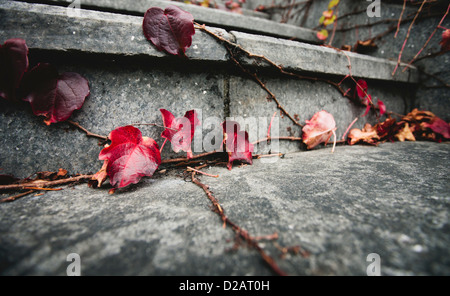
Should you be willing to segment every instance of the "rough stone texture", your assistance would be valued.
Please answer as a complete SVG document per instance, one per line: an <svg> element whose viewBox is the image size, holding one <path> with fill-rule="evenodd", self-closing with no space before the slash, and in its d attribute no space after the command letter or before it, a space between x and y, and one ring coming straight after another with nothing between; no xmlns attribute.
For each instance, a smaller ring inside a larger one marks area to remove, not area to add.
<svg viewBox="0 0 450 296"><path fill-rule="evenodd" d="M336 122L337 141L341 139L346 129L355 118L359 117L358 121L354 124L353 128L362 128L367 122L372 124L378 120L372 112L366 117L362 117L365 111L365 106L358 106L353 102L343 96L331 85L320 82L313 82L302 80L269 76L260 76L267 88L274 93L282 106L293 116L298 115L298 120L301 124L310 119L317 112L324 110L332 114ZM248 123L247 129L252 142L266 137L268 129L268 123L276 110L276 103L267 99L267 93L256 83L241 77L230 77L230 114L244 122ZM368 80L369 92L375 101L380 98L386 105L388 109L401 114L406 114L407 110L411 110L413 101L411 99L413 92L398 84L390 84ZM278 112L271 130L271 137L284 136L300 137L301 133L301 127L297 126L286 116L280 118L280 112ZM267 153L270 148L274 152L292 152L300 149L300 144L296 142L277 141L275 139L270 147L263 143L257 146L258 153ZM267 118L267 124L253 121L258 117Z"/></svg>
<svg viewBox="0 0 450 296"><path fill-rule="evenodd" d="M143 0L136 1L90 0L83 0L81 7L86 6L101 10L116 10L121 12L125 12L129 14L139 14L143 15L150 7L159 7L164 9L169 5L175 5L186 11L190 12L194 17L197 22L229 29L232 29L260 34L265 34L287 38L291 38L316 44L321 42L315 36L315 31L308 29L292 25L283 24L266 19L268 16L265 14L249 11L246 15L192 5L182 3L173 1L165 1ZM49 2L59 4L64 3L68 5L73 1L61 0L54 0Z"/></svg>
<svg viewBox="0 0 450 296"><path fill-rule="evenodd" d="M11 38L25 38L30 49L43 49L61 51L79 51L92 53L111 54L131 56L138 56L142 55L160 58L168 57L165 53L159 51L147 41L143 34L142 27L143 18L139 17L120 14L83 10L79 17L68 17L66 8L46 5L0 0L0 16L2 23L0 30L0 39L5 40ZM226 49L206 34L201 32L197 32L193 37L193 42L186 54L190 60L213 61L226 61ZM225 38L231 38L224 30L215 28L213 30Z"/></svg>
<svg viewBox="0 0 450 296"><path fill-rule="evenodd" d="M338 15L346 14L355 11L360 11L360 13L349 15L338 20L336 33L332 45L339 48L343 45L349 45L354 46L358 40L367 40L384 32L391 27L396 25L402 10L402 1L397 1L397 4L386 3L386 1L381 1L381 18L369 18L365 10L370 3L366 1L340 1ZM424 110L429 110L445 120L450 122L450 93L447 88L442 86L442 81L449 85L450 77L450 54L448 53L442 55L424 59L413 64L421 70L420 73L420 85L416 95L416 106ZM426 10L421 14L424 18L418 18L411 30L410 35L402 54L402 61L408 63L418 52L423 46L440 21L448 6L448 1L440 0L433 3L434 9L431 13L436 15L429 18ZM395 29L376 42L377 47L364 53L371 56L396 61L397 60L411 22L404 22L400 27L397 38L394 39ZM303 14L292 16L287 23L313 29L319 25L318 21L323 11L327 9L329 0L314 0L308 12L308 16L303 23ZM440 48L439 43L442 39L442 29L438 29L419 57L423 57L429 54L439 52ZM419 7L408 5L403 17L414 17ZM271 18L275 21L280 21L285 10L274 10ZM261 1L247 1L247 8L255 8ZM441 26L450 28L450 19L448 15ZM401 66L394 77L401 75L403 69ZM438 77L440 81L425 73L431 74ZM278 0L274 3L276 4L284 1ZM391 65L390 73L395 69ZM261 4L272 4L267 1ZM382 20L393 20L387 23ZM345 28L354 28L349 31ZM365 25L376 23L372 26ZM331 25L327 29L332 30Z"/></svg>
<svg viewBox="0 0 450 296"><path fill-rule="evenodd" d="M393 77L391 75L395 62L349 52L339 52L334 49L297 42L278 39L271 37L260 36L232 31L237 43L254 54L264 56L287 69L337 75L345 75L349 74L349 58L351 63L353 77L360 77L416 83L418 78L418 74L416 69L412 68ZM251 59L249 63L254 62Z"/></svg>
<svg viewBox="0 0 450 296"><path fill-rule="evenodd" d="M46 60L57 67L60 72L71 71L79 73L89 80L91 93L82 109L74 112L72 119L92 132L106 136L115 128L135 123L156 123L162 125L160 107L168 110L178 117L183 116L187 110L196 109L202 116L209 117L224 118L224 74L207 72L199 73L174 71L169 68L165 70L155 68L154 62L146 60L140 61L141 66L127 64L129 60L124 61L79 59L72 55L73 60L67 60L68 55L63 55L61 59L50 58ZM63 168L72 173L97 172L101 166L98 156L101 149L97 144L97 138L87 138L83 132L69 128L67 123L52 124L49 128L43 122L43 118L34 116L29 105L14 105L0 99L0 146L4 149L0 156L1 174L12 174L19 177L26 177L38 171L53 171ZM158 127L139 126L144 136L152 137L162 146L163 140L160 136L162 129ZM184 157L185 153L176 154L170 151L170 144L163 149L164 157ZM205 135L208 131L208 127L204 126Z"/></svg>
<svg viewBox="0 0 450 296"><path fill-rule="evenodd" d="M65 8L45 5L23 3L11 1L0 1L0 16L4 25L0 30L0 38L4 40L11 38L22 38L26 40L30 48L34 48L63 51L73 50L94 53L99 53L123 55L144 55L159 58L168 56L158 51L146 40L142 33L142 18L133 16L84 10L79 17L67 17ZM326 74L341 75L348 75L348 61L346 56L331 49L298 42L232 31L230 35L225 30L213 28L217 33L227 39L233 40L255 54L261 54L288 69ZM197 30L193 38L192 47L187 50L186 54L191 61L222 62L228 60L226 49L211 37ZM391 80L390 70L393 62L361 55L349 53L354 76L376 79ZM403 72L392 79L399 81L416 83L418 73L414 70Z"/></svg>
<svg viewBox="0 0 450 296"><path fill-rule="evenodd" d="M381 275L450 275L449 228L449 169L450 147L448 143L404 142L377 146L339 146L333 155L329 149L318 149L308 152L294 153L273 161L256 160L252 166L235 167L230 171L223 167L205 168L208 173L220 174L219 178L200 177L214 192L230 219L256 236L279 233L278 243L284 246L301 245L311 253L309 259L290 255L280 260L272 242L263 242L264 249L274 257L281 268L291 275L366 275L368 253L376 253L381 256ZM0 204L0 275L65 275L67 266L66 258L69 253L78 253L81 257L81 275L272 275L255 250L241 248L235 252L226 252L232 247L233 231L222 228L222 220L209 209L209 201L202 190L192 183L183 181L182 172L172 171L165 176L160 173L112 196L107 194L109 186L99 190L90 189L84 184L39 196L29 196L11 203Z"/></svg>

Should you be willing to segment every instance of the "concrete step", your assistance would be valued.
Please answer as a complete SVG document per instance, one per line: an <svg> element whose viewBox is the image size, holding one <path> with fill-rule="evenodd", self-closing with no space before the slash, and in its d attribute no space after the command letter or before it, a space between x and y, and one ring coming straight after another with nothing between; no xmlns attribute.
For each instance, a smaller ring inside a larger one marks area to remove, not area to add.
<svg viewBox="0 0 450 296"><path fill-rule="evenodd" d="M281 269L291 275L367 275L368 254L379 254L381 275L450 275L449 226L449 173L450 143L414 142L382 144L378 147L362 146L338 146L334 155L327 149L289 154L271 163L256 160L252 166L236 167L231 171L219 166L202 169L210 174L218 174L219 178L200 176L201 181L209 186L231 220L255 237L278 233L277 243L283 246L301 246L310 253L309 259L289 254L284 260L279 258L280 253L271 241L260 242L265 251L274 258ZM234 234L210 208L210 202L201 188L190 182L181 168L173 168L126 190L108 196L108 186L95 190L83 184L38 196L31 195L10 203L0 203L0 275L65 275L70 262L65 261L69 254L76 253L81 257L81 275L274 275L256 251L243 246L236 251L226 251L233 247Z"/></svg>
<svg viewBox="0 0 450 296"><path fill-rule="evenodd" d="M71 71L80 73L89 80L91 93L82 109L74 113L73 119L92 132L105 135L115 128L137 122L161 122L160 108L168 109L177 116L182 116L187 110L196 109L204 124L194 140L195 153L205 152L205 137L227 117L242 118L249 129L251 141L265 137L272 116L277 109L275 102L267 102L267 93L250 77L240 71L229 59L226 49L209 35L197 30L187 54L188 59L170 57L154 48L142 35L142 17L83 9L80 15L68 17L66 7L0 0L0 40L23 37L30 48L30 63L49 62L56 66L60 72ZM351 60L353 76L368 80L372 97L382 99L391 111L404 114L413 108L414 90L418 76L414 67L392 79L389 71L394 62L353 53L344 54L329 48L293 41L235 31L227 31L221 28L209 29L257 54L266 56L290 71L322 77L338 82L349 73L347 56ZM62 123L48 127L43 125L42 120L32 115L27 105L14 105L2 100L0 118L1 146L10 153L0 155L2 173L25 177L42 170L55 171L62 167L74 174L98 171L101 165L97 158L101 148L96 145L96 141ZM264 63L258 63L244 58L241 63L258 71L260 78L293 117L296 113L301 123L310 118L317 112L323 109L333 114L338 127L337 134L339 139L349 124L364 112L365 107L356 105L345 98L332 86L323 82L312 82L281 75L278 70ZM301 129L285 117L277 119L271 136L300 135ZM300 151L302 147L296 142L276 142L269 146L261 145L256 147L256 153ZM144 134L162 143L159 128L141 127ZM372 115L359 120L355 126L361 128L365 122L375 123L376 118ZM176 157L167 146L163 153L165 157ZM348 82L347 87L354 87L354 83Z"/></svg>

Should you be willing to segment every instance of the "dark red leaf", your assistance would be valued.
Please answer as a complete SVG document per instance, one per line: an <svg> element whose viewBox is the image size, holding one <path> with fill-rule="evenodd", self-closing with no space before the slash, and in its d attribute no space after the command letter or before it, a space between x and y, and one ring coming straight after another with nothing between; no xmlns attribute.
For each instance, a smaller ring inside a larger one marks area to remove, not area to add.
<svg viewBox="0 0 450 296"><path fill-rule="evenodd" d="M2 45L0 45L0 97L7 99L14 99L16 90L19 86L24 74L27 70L29 65L28 58L28 48L24 39L9 39Z"/></svg>
<svg viewBox="0 0 450 296"><path fill-rule="evenodd" d="M367 94L368 86L366 81L361 79L357 81L357 83L356 88L358 96L361 100L364 100L366 98Z"/></svg>
<svg viewBox="0 0 450 296"><path fill-rule="evenodd" d="M152 176L161 163L161 158L158 144L152 139L147 137L143 137L140 130L132 126L127 126L114 129L109 136L111 144L103 149L100 153L99 160L108 160L106 172L110 179L110 183L117 188L121 188L131 184L138 183L143 176Z"/></svg>
<svg viewBox="0 0 450 296"><path fill-rule="evenodd" d="M23 83L23 88L25 95L24 100L30 102L34 114L39 116L42 115L46 117L45 122L48 126L52 123L64 121L68 119L72 115L73 111L80 109L83 105L86 97L90 94L89 85L87 80L79 74L70 72L66 72L62 74L58 74L57 70L53 66L45 64L39 64L24 76Z"/></svg>
<svg viewBox="0 0 450 296"><path fill-rule="evenodd" d="M187 152L188 158L192 158L191 143L197 126L200 125L200 121L198 119L196 111L194 110L187 111L183 117L179 118L175 118L173 114L169 111L164 109L160 109L163 119L163 123L166 128L161 135L164 138L169 140L172 144L172 149L177 153L181 151Z"/></svg>
<svg viewBox="0 0 450 296"><path fill-rule="evenodd" d="M241 131L239 123L234 121L224 121L222 125L224 136L225 147L229 157L228 165L227 166L229 170L231 170L233 161L238 160L244 161L249 164L252 164L252 154L254 150L254 145L249 142L248 133L245 131Z"/></svg>
<svg viewBox="0 0 450 296"><path fill-rule="evenodd" d="M192 37L195 33L193 22L194 18L191 14L173 5L169 5L165 10L155 7L149 9L145 14L143 24L143 29L145 37L155 45L158 50L164 50L169 53L175 55L184 55L185 51L192 45Z"/></svg>
<svg viewBox="0 0 450 296"><path fill-rule="evenodd" d="M18 181L19 181L19 179L11 175L6 175L0 174L0 185L9 185L14 183Z"/></svg>

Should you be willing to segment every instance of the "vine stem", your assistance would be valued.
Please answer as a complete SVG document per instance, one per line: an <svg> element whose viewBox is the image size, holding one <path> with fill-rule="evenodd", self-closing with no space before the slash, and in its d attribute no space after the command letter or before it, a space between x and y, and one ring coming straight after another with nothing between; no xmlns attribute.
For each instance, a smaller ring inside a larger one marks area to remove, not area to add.
<svg viewBox="0 0 450 296"><path fill-rule="evenodd" d="M446 11L444 15L437 26L436 27L425 43L419 51L412 59L408 64L409 65L405 66L402 72L404 72L416 59L421 53L428 44L429 42L436 32L438 30L448 14L450 9L450 4L449 4Z"/></svg>
<svg viewBox="0 0 450 296"><path fill-rule="evenodd" d="M54 181L36 180L31 182L19 184L3 185L0 186L0 190L14 190L39 187L40 189L38 190L45 190L41 188L56 186L57 185L61 185L69 183L77 182L83 180L90 179L95 175L82 175L78 176Z"/></svg>
<svg viewBox="0 0 450 296"><path fill-rule="evenodd" d="M406 8L406 4L407 0L404 0L403 5L403 7L398 21L397 26L396 32L394 36L394 39L397 38L397 37L400 27L403 15Z"/></svg>
<svg viewBox="0 0 450 296"><path fill-rule="evenodd" d="M409 38L412 27L414 24L424 5L427 1L428 0L424 0L418 10L415 16L408 29L407 34L404 41L398 57L396 66L395 67L392 73L392 76L394 76L401 62L401 59L404 49Z"/></svg>
<svg viewBox="0 0 450 296"><path fill-rule="evenodd" d="M93 133L89 131L85 128L83 127L77 122L71 120L67 120L68 123L72 125L86 133L87 136L94 137L100 139L104 141L107 141L108 139L108 137L103 136Z"/></svg>
<svg viewBox="0 0 450 296"><path fill-rule="evenodd" d="M219 215L223 222L225 227L227 225L231 227L233 231L249 245L258 251L262 258L270 267L275 273L281 276L285 276L287 275L284 271L279 268L274 259L265 252L259 244L257 238L250 236L248 232L240 227L229 219L225 214L224 210L218 201L210 190L208 186L199 181L195 176L196 172L193 170L191 177L193 183L200 187L204 191L208 198L211 202L213 206L213 211Z"/></svg>

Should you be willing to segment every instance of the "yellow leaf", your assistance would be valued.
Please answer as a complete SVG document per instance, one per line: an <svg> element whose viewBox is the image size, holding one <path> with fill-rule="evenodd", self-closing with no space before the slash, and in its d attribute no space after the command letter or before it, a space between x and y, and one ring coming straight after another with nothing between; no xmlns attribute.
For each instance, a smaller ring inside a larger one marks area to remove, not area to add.
<svg viewBox="0 0 450 296"><path fill-rule="evenodd" d="M326 40L328 37L328 31L325 29L322 30L317 33L317 37L321 40Z"/></svg>
<svg viewBox="0 0 450 296"><path fill-rule="evenodd" d="M339 4L340 0L334 0L330 1L329 6L328 4L328 9L331 9Z"/></svg>

